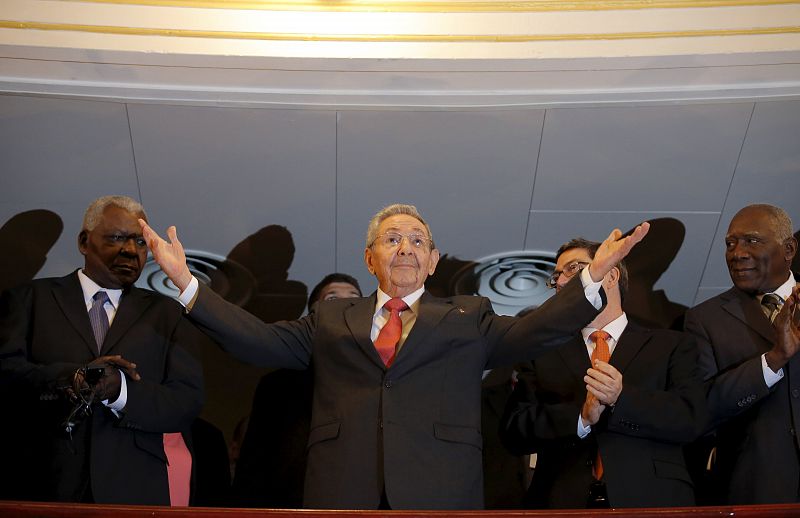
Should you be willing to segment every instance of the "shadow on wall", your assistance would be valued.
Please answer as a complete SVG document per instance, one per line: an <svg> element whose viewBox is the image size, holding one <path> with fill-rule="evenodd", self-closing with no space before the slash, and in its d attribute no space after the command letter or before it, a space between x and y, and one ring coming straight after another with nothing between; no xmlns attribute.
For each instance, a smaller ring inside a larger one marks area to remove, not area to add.
<svg viewBox="0 0 800 518"><path fill-rule="evenodd" d="M269 225L248 236L232 248L225 260L198 273L211 288L229 301L242 307L265 322L296 319L302 315L306 305L307 289L304 283L288 279L290 267L294 259L295 248L292 235L285 226ZM229 443L233 431L242 417L250 414L252 398L261 376L272 370L242 363L223 351L204 335L192 350L204 365L206 400L202 416L223 430Z"/></svg>
<svg viewBox="0 0 800 518"><path fill-rule="evenodd" d="M63 223L60 217L56 213L42 209L23 212L15 215L6 222L0 229L0 250L5 251L0 256L0 292L29 281L33 279L46 261L48 252L58 239L63 231Z"/></svg>
<svg viewBox="0 0 800 518"><path fill-rule="evenodd" d="M658 218L650 220L651 228L647 235L637 246L632 249L625 261L629 272L629 286L624 303L624 308L629 317L643 326L654 328L669 328L682 330L684 313L687 307L669 300L664 290L655 290L654 285L674 260L683 243L685 235L685 226L679 220L672 218ZM626 235L635 230L631 229Z"/></svg>

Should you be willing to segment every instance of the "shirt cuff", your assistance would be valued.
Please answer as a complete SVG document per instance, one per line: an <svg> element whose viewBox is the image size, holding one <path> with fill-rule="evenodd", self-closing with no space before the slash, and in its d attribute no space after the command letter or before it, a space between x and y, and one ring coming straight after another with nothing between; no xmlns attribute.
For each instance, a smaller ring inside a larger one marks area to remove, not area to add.
<svg viewBox="0 0 800 518"><path fill-rule="evenodd" d="M777 373L772 370L768 365L766 359L766 353L761 355L761 359L762 369L765 382L769 389L784 377L784 372L781 368Z"/></svg>
<svg viewBox="0 0 800 518"><path fill-rule="evenodd" d="M117 399L113 402L111 402L107 399L102 401L102 404L108 407L118 418L120 412L124 409L127 403L127 388L126 377L120 369L119 372L121 378L120 389L120 393Z"/></svg>
<svg viewBox="0 0 800 518"><path fill-rule="evenodd" d="M591 425L585 426L584 425L580 412L578 418L577 430L577 434L579 438L583 439L589 435L591 431Z"/></svg>
<svg viewBox="0 0 800 518"><path fill-rule="evenodd" d="M199 288L199 283L196 277L192 276L192 279L187 287L177 298L178 302L184 306L184 308L191 309L191 306Z"/></svg>
<svg viewBox="0 0 800 518"><path fill-rule="evenodd" d="M588 267L582 269L580 277L581 282L584 288L584 292L587 299L596 309L602 309L602 298L599 293L600 289L602 285L602 281L594 282L590 275Z"/></svg>

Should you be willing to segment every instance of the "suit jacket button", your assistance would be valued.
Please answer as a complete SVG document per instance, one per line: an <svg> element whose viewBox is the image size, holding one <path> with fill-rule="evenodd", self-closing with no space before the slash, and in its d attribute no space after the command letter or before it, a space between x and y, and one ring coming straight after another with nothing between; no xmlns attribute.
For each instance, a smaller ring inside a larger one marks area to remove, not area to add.
<svg viewBox="0 0 800 518"><path fill-rule="evenodd" d="M795 388L791 390L791 394L793 398L797 398L800 397L800 390L799 390L796 388Z"/></svg>
<svg viewBox="0 0 800 518"><path fill-rule="evenodd" d="M384 384L385 388L389 389L390 388L392 387L392 381L390 380L385 380Z"/></svg>
<svg viewBox="0 0 800 518"><path fill-rule="evenodd" d="M586 460L586 466L589 467L593 466L593 460L590 458Z"/></svg>

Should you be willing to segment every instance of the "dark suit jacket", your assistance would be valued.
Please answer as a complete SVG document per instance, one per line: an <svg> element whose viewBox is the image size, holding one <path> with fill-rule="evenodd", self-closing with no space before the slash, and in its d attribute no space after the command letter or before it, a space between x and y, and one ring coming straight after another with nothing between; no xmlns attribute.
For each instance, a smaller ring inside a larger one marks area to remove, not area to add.
<svg viewBox="0 0 800 518"><path fill-rule="evenodd" d="M751 504L797 502L800 485L800 444L796 432L800 427L800 358L794 356L784 369L785 377L770 389L765 385L760 356L771 349L775 339L774 329L761 310L758 300L734 287L686 312L685 329L697 337L700 348L700 360L707 380L707 394L710 417L708 428L716 428L717 448L715 471L719 478L725 499L732 504Z"/></svg>
<svg viewBox="0 0 800 518"><path fill-rule="evenodd" d="M697 364L697 349L690 336L672 331L643 329L629 323L609 360L623 375L623 389L613 410L607 408L586 438L580 439L577 434L578 417L587 393L583 379L591 363L583 338L578 336L566 346L541 356L519 375L519 381L506 408L501 436L512 451L538 453L538 458L528 496L528 505L535 508L586 508L589 485L594 481L592 470L598 447L601 454L609 503L613 507L689 506L694 504L693 487L684 461L681 444L695 439L704 416L705 407L701 376Z"/></svg>
<svg viewBox="0 0 800 518"><path fill-rule="evenodd" d="M499 428L506 404L513 390L511 377L514 367L502 367L491 370L482 382L481 405L481 413L483 444L484 494L486 509L522 509L532 471L528 466L529 458L524 455L512 455L503 444L499 436Z"/></svg>
<svg viewBox="0 0 800 518"><path fill-rule="evenodd" d="M303 488L307 459L306 447L309 437L313 391L313 372L284 369L279 369L262 377L254 396L249 422L236 467L233 488L234 505L242 507L298 509L303 506Z"/></svg>
<svg viewBox="0 0 800 518"><path fill-rule="evenodd" d="M387 370L369 338L376 298L340 299L320 303L314 313L296 321L267 324L202 287L189 316L224 348L240 359L254 364L300 369L308 368L313 353L314 392L304 499L307 507L355 509L377 509L384 489L391 508L481 508L484 500L481 464L480 397L482 370L536 356L548 347L564 343L571 333L589 322L598 313L585 298L580 282L574 283L530 314L520 319L494 315L489 299L467 296L440 299L424 293L416 322L393 364Z"/></svg>
<svg viewBox="0 0 800 518"><path fill-rule="evenodd" d="M164 432L188 431L201 408L203 399L201 366L181 345L191 338L191 326L182 317L182 308L170 299L150 291L132 288L122 296L118 310L102 346L101 355L119 354L136 363L141 381L127 381L127 405L120 419L99 403L94 406L92 415L77 426L70 439L60 426L72 405L51 397L59 380L70 379L72 371L99 356L77 273L62 278L40 279L7 293L0 304L0 377L9 385L38 401L15 421L21 426L30 425L17 445L35 457L25 463L35 478L38 497L49 500L80 501L91 498L97 503L170 504L162 436Z"/></svg>

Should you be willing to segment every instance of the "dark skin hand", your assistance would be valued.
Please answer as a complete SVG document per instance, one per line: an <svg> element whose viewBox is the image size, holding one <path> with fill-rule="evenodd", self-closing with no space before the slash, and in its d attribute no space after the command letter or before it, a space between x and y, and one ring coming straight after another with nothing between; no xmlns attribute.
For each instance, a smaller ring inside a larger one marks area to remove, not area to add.
<svg viewBox="0 0 800 518"><path fill-rule="evenodd" d="M96 367L102 367L104 371L100 379L94 386L97 401L107 400L114 402L119 396L121 388L121 376L120 371L132 380L137 381L141 379L140 375L136 372L136 364L129 361L118 355L98 357L86 366L89 369ZM83 374L80 370L75 373L73 380L73 391L76 393L90 388L85 379Z"/></svg>
<svg viewBox="0 0 800 518"><path fill-rule="evenodd" d="M800 349L800 324L797 317L800 313L797 308L800 303L800 289L796 285L791 294L786 300L781 310L775 318L773 325L776 331L777 339L775 344L771 350L766 353L766 360L768 365L774 372L778 372Z"/></svg>

